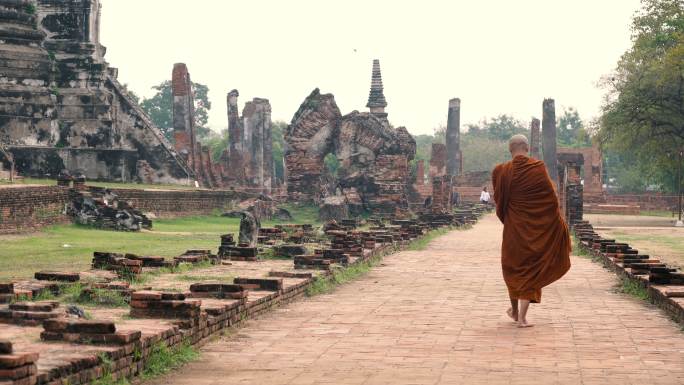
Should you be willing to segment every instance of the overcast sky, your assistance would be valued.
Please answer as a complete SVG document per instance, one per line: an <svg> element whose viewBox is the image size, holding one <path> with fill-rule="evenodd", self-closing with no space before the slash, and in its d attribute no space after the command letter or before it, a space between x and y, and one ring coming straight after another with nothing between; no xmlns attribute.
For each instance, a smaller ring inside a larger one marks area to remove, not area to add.
<svg viewBox="0 0 684 385"><path fill-rule="evenodd" d="M240 93L240 108L254 97L270 98L274 119L289 121L306 96L317 86L325 93L333 93L343 114L356 110L365 111L370 83L372 59L380 59L390 121L396 126L405 126L414 134L430 133L446 121L449 98L458 97L462 100L461 125L505 113L528 122L532 116L540 117L544 97L554 97L559 114L563 107L576 107L586 120L598 115L603 93L596 85L600 77L613 69L620 56L630 46L630 19L639 6L639 0L424 0L418 1L380 0L241 0L103 0L101 41L107 48L107 60L120 70L120 80L141 96L152 96L152 86L170 78L174 62L186 62L194 81L209 85L212 104L210 124L216 131L227 127L225 94L235 87Z"/></svg>

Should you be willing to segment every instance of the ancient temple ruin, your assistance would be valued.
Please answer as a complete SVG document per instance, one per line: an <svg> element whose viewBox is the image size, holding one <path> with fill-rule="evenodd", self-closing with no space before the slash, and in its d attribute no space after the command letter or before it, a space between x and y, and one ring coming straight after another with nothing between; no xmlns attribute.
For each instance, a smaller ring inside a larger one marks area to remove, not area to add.
<svg viewBox="0 0 684 385"><path fill-rule="evenodd" d="M343 117L332 94L321 94L317 88L303 102L288 127L285 137L287 143L286 160L288 196L292 201L321 203L328 196L342 196L348 204L361 205L368 211L384 214L394 214L408 209L407 193L409 174L408 164L415 156L416 142L404 127L393 128L389 123L384 109L387 105L383 90L379 62L375 59L373 66L371 89L368 102L369 112L353 111ZM324 158L332 153L340 163L337 176L330 177L325 167Z"/></svg>
<svg viewBox="0 0 684 385"><path fill-rule="evenodd" d="M238 97L240 93L236 90L232 90L227 95L229 143L226 159L228 164L226 175L228 180L233 184L257 190L270 195L275 184L274 159L273 157L271 118L271 106L268 99L256 98L245 103L241 117L238 112Z"/></svg>
<svg viewBox="0 0 684 385"><path fill-rule="evenodd" d="M4 64L0 80L0 141L13 157L18 172L26 176L54 177L63 169L82 172L90 179L122 181L143 181L163 183L185 183L196 178L192 171L117 80L117 70L109 66L104 57L106 49L99 42L100 0L30 0L0 0L0 22L7 28L0 28L0 58Z"/></svg>

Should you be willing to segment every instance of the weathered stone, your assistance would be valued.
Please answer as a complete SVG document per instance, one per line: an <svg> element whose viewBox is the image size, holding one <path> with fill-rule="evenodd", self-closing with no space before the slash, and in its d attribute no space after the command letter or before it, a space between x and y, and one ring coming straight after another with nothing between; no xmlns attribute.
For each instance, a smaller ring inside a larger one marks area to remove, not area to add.
<svg viewBox="0 0 684 385"><path fill-rule="evenodd" d="M246 284L249 285L258 285L261 290L266 290L280 292L283 288L283 282L282 278L241 278L239 277L234 279L234 283L240 285Z"/></svg>
<svg viewBox="0 0 684 385"><path fill-rule="evenodd" d="M543 156L546 167L550 177L556 184L559 183L557 161L557 135L556 128L555 101L552 99L544 99L543 104L542 135Z"/></svg>
<svg viewBox="0 0 684 385"><path fill-rule="evenodd" d="M104 334L115 333L116 331L115 323L108 321L84 320L52 319L44 321L43 326L46 331L51 332L78 333Z"/></svg>
<svg viewBox="0 0 684 385"><path fill-rule="evenodd" d="M540 122L538 118L533 118L531 122L530 129L531 133L530 134L530 156L536 159L540 158Z"/></svg>
<svg viewBox="0 0 684 385"><path fill-rule="evenodd" d="M439 143L433 143L432 146L431 157L429 167L429 171L430 181L437 177L441 177L447 175L447 149L446 145Z"/></svg>
<svg viewBox="0 0 684 385"><path fill-rule="evenodd" d="M325 196L344 196L350 208L355 207L383 213L395 214L397 210L407 210L408 162L415 156L415 141L404 127L393 129L382 117L382 100L375 98L375 113L362 113L355 111L342 117L333 96L329 94L322 96L317 88L309 95L295 115L286 133L288 148L286 159L288 182L288 195L291 200L321 202ZM340 163L336 182L326 183L324 159L327 154L333 154Z"/></svg>
<svg viewBox="0 0 684 385"><path fill-rule="evenodd" d="M44 271L34 273L35 279L40 280L50 281L54 281L75 282L80 280L80 273L68 272Z"/></svg>
<svg viewBox="0 0 684 385"><path fill-rule="evenodd" d="M27 176L57 175L63 169L82 169L88 178L97 179L130 181L138 178L137 165L143 160L154 172L145 171L146 177L155 182L182 183L188 178L188 170L173 148L117 80L117 70L109 67L104 58L105 49L99 43L100 4L98 0L37 0L34 14L29 14L27 1L6 0L2 2L3 7L14 11L0 13L0 22L19 25L0 31L0 59L9 63L9 69L2 72L9 77L0 86L0 114L5 116L1 124L0 137L14 157L18 171Z"/></svg>
<svg viewBox="0 0 684 385"><path fill-rule="evenodd" d="M461 174L462 170L462 164L460 144L460 115L461 101L457 98L449 100L448 118L447 123L446 136L447 158L447 174L453 176L457 176Z"/></svg>
<svg viewBox="0 0 684 385"><path fill-rule="evenodd" d="M0 340L0 354L12 354L13 350L13 346L10 340Z"/></svg>
<svg viewBox="0 0 684 385"><path fill-rule="evenodd" d="M246 247L256 247L258 239L260 224L258 220L252 213L248 211L244 211L240 222L239 239L238 241L239 245Z"/></svg>

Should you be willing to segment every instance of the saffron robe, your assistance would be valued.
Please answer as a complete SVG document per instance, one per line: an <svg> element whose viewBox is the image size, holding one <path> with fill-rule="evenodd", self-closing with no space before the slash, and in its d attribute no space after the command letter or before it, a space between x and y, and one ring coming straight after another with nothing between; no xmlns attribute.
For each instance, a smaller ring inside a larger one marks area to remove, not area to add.
<svg viewBox="0 0 684 385"><path fill-rule="evenodd" d="M561 214L558 198L553 184L542 161L520 155L509 162L497 165L492 174L497 216L504 225L501 258L503 275L511 299L525 299L538 304L541 300L541 289L562 277L570 268L570 260L571 244L568 227Z"/></svg>

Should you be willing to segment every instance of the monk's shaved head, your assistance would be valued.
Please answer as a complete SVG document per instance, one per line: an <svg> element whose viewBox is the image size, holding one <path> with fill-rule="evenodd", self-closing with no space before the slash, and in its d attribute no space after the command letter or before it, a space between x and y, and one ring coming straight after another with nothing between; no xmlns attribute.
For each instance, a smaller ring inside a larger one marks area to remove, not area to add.
<svg viewBox="0 0 684 385"><path fill-rule="evenodd" d="M517 153L529 153L529 144L528 140L526 136L521 134L519 134L511 137L509 141L509 150L512 154Z"/></svg>

